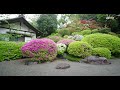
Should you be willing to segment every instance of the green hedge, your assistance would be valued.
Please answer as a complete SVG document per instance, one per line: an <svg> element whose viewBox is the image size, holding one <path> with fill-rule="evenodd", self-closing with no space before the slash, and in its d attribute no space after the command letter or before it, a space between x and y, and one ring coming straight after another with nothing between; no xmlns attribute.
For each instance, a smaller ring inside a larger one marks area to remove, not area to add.
<svg viewBox="0 0 120 90"><path fill-rule="evenodd" d="M83 35L88 35L92 33L92 31L90 30L84 30L80 32L82 36Z"/></svg>
<svg viewBox="0 0 120 90"><path fill-rule="evenodd" d="M78 62L82 59L80 57L76 57L72 55L65 53L63 56L64 58L70 61L73 61Z"/></svg>
<svg viewBox="0 0 120 90"><path fill-rule="evenodd" d="M112 55L119 56L120 54L120 38L112 35L99 33L94 34L88 35L82 39L82 41L87 42L94 48L100 47L104 47L109 49L111 51Z"/></svg>
<svg viewBox="0 0 120 90"><path fill-rule="evenodd" d="M111 51L109 49L101 47L97 47L99 48L93 48L92 51L92 55L98 56L105 57L108 59L112 58L111 57Z"/></svg>
<svg viewBox="0 0 120 90"><path fill-rule="evenodd" d="M71 43L70 43L67 49L67 52L71 55L79 57L84 58L87 56L90 56L92 51L92 48L87 42L75 41Z"/></svg>
<svg viewBox="0 0 120 90"><path fill-rule="evenodd" d="M20 48L23 47L21 46L25 44L22 42L10 42L4 41L0 41L0 61L9 60L13 60L18 59L22 57L22 54Z"/></svg>

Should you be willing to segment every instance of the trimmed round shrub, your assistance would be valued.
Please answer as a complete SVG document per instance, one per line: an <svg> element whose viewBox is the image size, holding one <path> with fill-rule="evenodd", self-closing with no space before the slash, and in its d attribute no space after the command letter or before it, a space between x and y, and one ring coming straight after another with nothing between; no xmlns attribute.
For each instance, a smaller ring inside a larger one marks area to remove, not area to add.
<svg viewBox="0 0 120 90"><path fill-rule="evenodd" d="M80 32L82 36L83 35L88 35L92 33L92 31L90 30L84 30Z"/></svg>
<svg viewBox="0 0 120 90"><path fill-rule="evenodd" d="M63 55L66 50L67 46L65 44L59 43L57 45L57 54L59 55Z"/></svg>
<svg viewBox="0 0 120 90"><path fill-rule="evenodd" d="M11 60L13 60L22 58L22 56L21 47L26 43L22 42L10 42L4 41L0 41L0 61L3 61L8 60L6 61Z"/></svg>
<svg viewBox="0 0 120 90"><path fill-rule="evenodd" d="M99 48L93 48L92 51L92 55L98 56L105 57L108 59L112 58L111 57L111 51L109 49L101 47L97 47Z"/></svg>
<svg viewBox="0 0 120 90"><path fill-rule="evenodd" d="M67 51L70 55L77 56L83 58L87 56L90 56L91 55L92 47L86 42L77 41L70 43L68 47Z"/></svg>
<svg viewBox="0 0 120 90"><path fill-rule="evenodd" d="M62 38L66 38L66 39L70 36L66 35Z"/></svg>
<svg viewBox="0 0 120 90"><path fill-rule="evenodd" d="M70 61L72 61L79 62L81 59L82 58L71 55L67 53L66 52L63 56L64 58Z"/></svg>
<svg viewBox="0 0 120 90"><path fill-rule="evenodd" d="M88 35L82 39L82 41L87 42L94 48L100 47L104 47L109 49L111 51L112 55L119 55L120 53L120 38L112 35L99 33L94 34Z"/></svg>
<svg viewBox="0 0 120 90"><path fill-rule="evenodd" d="M70 43L75 41L76 40L68 39L63 39L57 42L58 43L62 43L68 46Z"/></svg>
<svg viewBox="0 0 120 90"><path fill-rule="evenodd" d="M47 38L54 40L52 41L57 42L63 38L59 36L50 36Z"/></svg>
<svg viewBox="0 0 120 90"><path fill-rule="evenodd" d="M50 61L56 58L57 54L57 48L56 44L53 40L45 38L41 39L38 39L32 40L24 45L21 49L23 54L23 56L28 57L34 58L36 60L50 60Z"/></svg>

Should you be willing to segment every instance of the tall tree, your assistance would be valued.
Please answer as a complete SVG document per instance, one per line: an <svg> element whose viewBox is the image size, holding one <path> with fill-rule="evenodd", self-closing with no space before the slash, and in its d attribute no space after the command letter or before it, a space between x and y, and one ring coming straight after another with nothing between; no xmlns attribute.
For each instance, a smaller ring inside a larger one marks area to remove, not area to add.
<svg viewBox="0 0 120 90"><path fill-rule="evenodd" d="M43 33L41 34L37 35L43 37L47 36L56 31L57 27L57 15L53 14L44 14L40 15L40 16L37 21L38 26L37 24L39 30L41 30L39 31Z"/></svg>

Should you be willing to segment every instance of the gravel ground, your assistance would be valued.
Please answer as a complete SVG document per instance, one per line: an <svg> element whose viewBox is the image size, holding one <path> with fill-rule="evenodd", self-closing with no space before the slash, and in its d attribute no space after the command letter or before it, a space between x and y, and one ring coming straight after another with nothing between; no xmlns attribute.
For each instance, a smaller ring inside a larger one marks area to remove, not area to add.
<svg viewBox="0 0 120 90"><path fill-rule="evenodd" d="M110 65L94 65L82 63L68 61L66 60L57 60L52 62L48 62L40 64L32 65L24 65L24 64L23 60L7 61L0 62L0 76L120 76L120 59L111 59L112 64ZM70 64L70 68L66 69L55 69L55 67L60 63L65 63Z"/></svg>

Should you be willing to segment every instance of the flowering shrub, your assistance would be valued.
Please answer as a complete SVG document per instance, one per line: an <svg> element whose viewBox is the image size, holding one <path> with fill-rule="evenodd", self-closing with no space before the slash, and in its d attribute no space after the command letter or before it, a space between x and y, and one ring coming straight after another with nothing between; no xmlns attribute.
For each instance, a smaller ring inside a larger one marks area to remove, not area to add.
<svg viewBox="0 0 120 90"><path fill-rule="evenodd" d="M58 43L62 43L68 46L70 43L75 41L76 40L68 39L63 39L57 42Z"/></svg>
<svg viewBox="0 0 120 90"><path fill-rule="evenodd" d="M56 43L52 40L50 39L44 38L42 39L38 39L32 40L24 45L21 49L23 54L23 56L27 57L31 57L36 59L37 60L51 60L55 59L55 58L57 55L57 48Z"/></svg>
<svg viewBox="0 0 120 90"><path fill-rule="evenodd" d="M111 58L111 51L109 49L101 47L97 47L99 48L93 48L92 51L92 55L101 56L101 57L105 57L109 59Z"/></svg>
<svg viewBox="0 0 120 90"><path fill-rule="evenodd" d="M87 57L85 56L90 56L92 51L92 49L91 45L90 45L86 42L76 41L71 43L70 43L68 47L67 51L70 55L77 56L83 58Z"/></svg>
<svg viewBox="0 0 120 90"><path fill-rule="evenodd" d="M73 39L77 41L81 41L84 37L81 35L76 35L72 37L74 38Z"/></svg>
<svg viewBox="0 0 120 90"><path fill-rule="evenodd" d="M63 38L60 36L50 36L47 38L54 40L52 41L57 42Z"/></svg>
<svg viewBox="0 0 120 90"><path fill-rule="evenodd" d="M116 55L115 56L120 54L120 38L112 35L99 33L94 34L88 35L82 39L82 41L87 42L93 47L95 48L99 47L103 47L107 48L111 51L112 55Z"/></svg>
<svg viewBox="0 0 120 90"><path fill-rule="evenodd" d="M65 44L59 43L57 45L57 51L58 55L63 55L66 50L66 48L67 48Z"/></svg>

